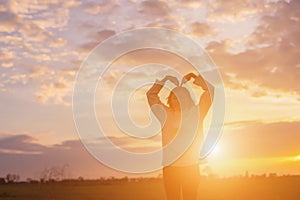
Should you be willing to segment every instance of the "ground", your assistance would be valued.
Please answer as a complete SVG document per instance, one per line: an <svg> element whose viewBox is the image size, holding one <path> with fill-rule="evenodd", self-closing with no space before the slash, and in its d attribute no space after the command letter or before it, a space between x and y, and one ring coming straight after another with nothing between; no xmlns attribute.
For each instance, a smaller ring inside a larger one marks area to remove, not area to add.
<svg viewBox="0 0 300 200"><path fill-rule="evenodd" d="M164 200L165 198L164 189L162 180L158 179L157 180L134 182L126 182L104 183L83 181L79 182L62 182L42 184L40 183L31 184L27 183L20 183L0 185L0 200L47 200L64 200L68 199L77 200L107 200L133 200L137 199L148 200ZM199 200L250 200L275 200L279 199L290 200L300 200L300 177L279 177L275 178L252 178L210 179L202 179L199 191Z"/></svg>

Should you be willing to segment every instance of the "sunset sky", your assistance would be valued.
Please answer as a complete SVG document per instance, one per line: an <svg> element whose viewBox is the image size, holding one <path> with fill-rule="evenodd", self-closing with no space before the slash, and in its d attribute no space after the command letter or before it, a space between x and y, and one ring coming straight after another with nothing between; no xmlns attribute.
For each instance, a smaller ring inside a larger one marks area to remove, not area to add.
<svg viewBox="0 0 300 200"><path fill-rule="evenodd" d="M222 0L209 0L205 1L189 0L170 1L156 0L129 0L77 1L43 0L39 1L25 0L0 0L0 121L0 178L8 173L18 173L23 178L29 177L38 178L41 171L46 168L68 164L68 177L76 177L81 176L91 178L124 175L101 164L89 154L80 141L73 121L72 104L72 94L77 71L83 61L93 48L104 40L121 32L146 27L160 27L178 31L195 40L206 50L220 71L224 84L226 99L226 117L222 135L214 151L208 158L202 169L209 165L212 172L221 176L242 174L246 171L256 174L275 172L281 174L300 174L300 51L298 45L300 45L300 1L296 0ZM98 91L95 99L99 101L113 90L111 83L117 82L124 71L141 64L158 62L173 67L182 73L190 70L183 61L165 52L149 50L122 56L112 64L111 70L106 73L105 79L107 86L104 91ZM105 106L96 103L96 111L100 120L107 124L107 136L121 147L134 151L159 147L160 141L156 139L146 143L142 141L133 144L128 137L119 133L113 125ZM149 113L145 93L150 85L143 88L134 95L132 100L134 104L129 109L135 122L142 125L149 123ZM137 74L133 79L144 78L154 81L156 77L149 74Z"/></svg>

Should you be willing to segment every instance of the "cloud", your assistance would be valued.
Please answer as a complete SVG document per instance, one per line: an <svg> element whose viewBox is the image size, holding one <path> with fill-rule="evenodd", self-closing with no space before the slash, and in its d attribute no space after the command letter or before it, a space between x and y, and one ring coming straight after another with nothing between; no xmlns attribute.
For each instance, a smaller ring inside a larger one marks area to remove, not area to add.
<svg viewBox="0 0 300 200"><path fill-rule="evenodd" d="M0 60L6 60L13 59L14 58L14 54L11 50L10 52L7 48L3 48L1 49L2 51L0 55Z"/></svg>
<svg viewBox="0 0 300 200"><path fill-rule="evenodd" d="M46 57L45 51L49 54L52 50L54 48L65 46L67 42L65 39L56 36L53 31L48 30L39 23L40 18L39 17L27 14L23 16L18 13L14 13L12 8L11 10L4 12L0 13L0 15L2 30L6 33L1 41L15 51L16 59L20 60L24 57L33 59L37 60L42 59L49 61L49 58L45 59ZM52 19L52 17L47 16L44 20ZM23 57L19 56L23 54ZM50 27L53 28L58 28L56 27ZM15 6L9 6L14 7Z"/></svg>
<svg viewBox="0 0 300 200"><path fill-rule="evenodd" d="M78 54L74 55L74 49L69 43L69 38L60 33L66 30L69 22L72 9L82 4L75 0L63 2L55 0L35 2L25 0L23 1L2 1L5 8L0 11L0 15L1 37L0 41L3 48L0 58L1 73L5 71L8 75L2 78L3 83L5 90L18 90L18 86L34 84L35 93L39 98L40 102L49 103L52 101L56 104L70 105L70 101L72 82L71 75L74 79L74 74L62 72L65 70L75 69L74 64L70 61L76 57L77 60L81 58ZM32 68L39 68L32 71Z"/></svg>
<svg viewBox="0 0 300 200"><path fill-rule="evenodd" d="M26 135L16 135L14 136L2 138L0 140L0 151L1 153L16 154L40 154L47 150L47 147L44 146L39 144L35 143L35 139L33 137Z"/></svg>
<svg viewBox="0 0 300 200"><path fill-rule="evenodd" d="M2 65L2 67L7 68L9 68L13 66L13 62L3 62Z"/></svg>
<svg viewBox="0 0 300 200"><path fill-rule="evenodd" d="M58 48L61 47L66 46L67 42L68 41L62 38L57 38L57 39L53 41L50 45L50 47Z"/></svg>
<svg viewBox="0 0 300 200"><path fill-rule="evenodd" d="M75 78L75 73L77 70L77 68L68 68L57 71L48 66L40 65L35 65L27 68L26 72L20 73L14 73L8 76L3 76L3 89L11 89L16 92L20 86L26 87L26 85L31 84L36 84L37 86L34 90L30 90L29 93L33 92L33 94L27 94L28 97L32 95L37 98L32 100L44 104L52 104L70 106L71 104L71 98L73 86L73 82Z"/></svg>
<svg viewBox="0 0 300 200"><path fill-rule="evenodd" d="M215 35L215 31L206 23L203 23L195 22L191 24L190 25L191 33L196 36L199 37L211 36Z"/></svg>
<svg viewBox="0 0 300 200"><path fill-rule="evenodd" d="M20 174L22 179L29 177L39 179L42 171L46 168L67 164L71 167L68 170L73 178L80 176L93 178L107 175L108 174L114 175L118 173L104 166L91 157L79 141L73 140L63 142L63 143L47 147L43 145L34 143L34 139L25 135L16 135L0 139L1 149L6 149L7 151L0 150L0 160L1 164L0 167L1 175L12 172ZM39 154L34 153L38 150Z"/></svg>
<svg viewBox="0 0 300 200"><path fill-rule="evenodd" d="M109 11L115 7L118 6L117 2L113 0L114 1L105 0L104 1L96 2L88 2L84 4L83 5L84 12L88 14L95 15L102 14L108 11Z"/></svg>
<svg viewBox="0 0 300 200"><path fill-rule="evenodd" d="M51 103L49 102L59 105L71 106L71 100L72 84L67 80L63 78L61 78L57 80L52 80L52 82L49 82L41 83L40 88L41 89L36 92L36 96L39 102L44 103L42 104Z"/></svg>
<svg viewBox="0 0 300 200"><path fill-rule="evenodd" d="M8 5L11 11L25 20L28 19L34 18L34 22L37 26L43 28L41 29L54 28L61 29L67 25L69 20L69 9L73 7L80 6L81 2L74 0L69 1L65 2L56 0L34 2L27 0L22 1L9 1Z"/></svg>
<svg viewBox="0 0 300 200"><path fill-rule="evenodd" d="M68 24L70 12L69 10L74 7L80 5L80 3L76 1L61 2L52 0L50 1L35 2L24 0L26 1L7 1L5 5L7 9L3 12L0 13L1 26L4 33L2 42L9 45L15 45L11 46L14 50L18 59L22 59L21 53L26 53L27 57L38 60L42 57L41 54L45 57L45 52L55 54L58 52L51 51L55 48L59 48L65 46L67 42L66 39L57 36L57 31L62 31Z"/></svg>
<svg viewBox="0 0 300 200"><path fill-rule="evenodd" d="M297 155L300 151L299 144L300 136L298 132L300 128L300 121L288 122L284 122L264 123L257 121L243 121L245 122L240 122L228 124L226 129L224 132L220 141L220 146L224 145L223 146L225 152L227 157L234 158L253 158L284 157L288 157Z"/></svg>
<svg viewBox="0 0 300 200"><path fill-rule="evenodd" d="M199 8L200 6L205 4L206 3L198 0L180 0L179 3L180 1L180 5L188 8Z"/></svg>
<svg viewBox="0 0 300 200"><path fill-rule="evenodd" d="M279 64L286 64L295 66L299 63L299 59L293 55L299 53L297 46L300 42L300 40L298 36L300 31L299 29L300 11L299 12L300 5L299 1L292 0L288 3L286 2L278 2L276 11L271 15L265 15L261 20L260 24L255 31L250 37L248 44L250 47L255 48L260 45L271 46L279 52L281 59ZM284 52L286 54L280 54Z"/></svg>
<svg viewBox="0 0 300 200"><path fill-rule="evenodd" d="M18 21L18 20L17 16L10 12L6 11L2 12L0 10L0 24L1 32L5 32L10 33L14 32L16 29L15 25Z"/></svg>
<svg viewBox="0 0 300 200"><path fill-rule="evenodd" d="M170 11L170 8L166 2L158 0L145 0L141 2L139 6L139 12L143 14L152 15L158 17L164 17L168 15Z"/></svg>
<svg viewBox="0 0 300 200"><path fill-rule="evenodd" d="M271 10L270 5L271 4L266 1L262 0L242 0L237 2L235 1L230 0L218 1L213 0L209 0L204 3L207 8L208 11L207 16L209 21L218 22L232 21L231 22L237 21L241 21L258 14L266 12L270 10Z"/></svg>
<svg viewBox="0 0 300 200"><path fill-rule="evenodd" d="M236 79L236 83L241 82L244 80L250 80L256 84L263 87L285 91L299 93L300 89L299 77L300 73L300 68L298 66L300 62L299 56L300 52L299 48L300 42L298 35L300 35L299 22L295 20L296 16L300 16L299 10L300 6L299 1L291 1L290 3L282 2L278 2L278 9L271 15L267 15L261 19L260 24L254 32L248 37L245 51L234 54L229 52L229 40L224 40L221 42L211 42L206 48L216 63L221 69L224 74L234 74L234 77L226 77L227 82Z"/></svg>
<svg viewBox="0 0 300 200"><path fill-rule="evenodd" d="M3 82L5 88L13 88L14 91L18 90L18 87L20 87L20 84L24 86L28 84L36 84L39 86L34 90L30 90L30 92L34 91L38 101L44 104L47 103L51 103L65 105L70 105L70 100L74 77L74 71L77 69L67 69L59 71L58 72L48 66L40 65L33 65L35 66L28 67L26 71L22 73L14 73L7 76L3 76ZM28 93L27 96L31 96Z"/></svg>
<svg viewBox="0 0 300 200"><path fill-rule="evenodd" d="M106 177L109 176L124 176L129 174L122 173L105 166L92 157L87 151L79 140L67 140L51 146L47 146L37 143L35 138L24 134L22 135L7 136L0 139L0 167L1 175L14 172L15 173L20 174L23 180L27 177L40 178L40 174L43 169L55 166L61 166L65 164L68 164L71 177L76 178L79 176L83 176L86 178L96 178L102 176ZM110 139L122 146L126 145L126 139L121 137L110 137ZM127 150L131 150L137 152L142 149L136 149L139 148L134 146L132 147L128 147ZM110 150L103 147L103 151L107 151L108 154ZM101 144L101 139L99 139L99 144ZM154 150L150 148L149 150Z"/></svg>
<svg viewBox="0 0 300 200"><path fill-rule="evenodd" d="M11 11L6 11L8 12L4 12L0 13L1 18L3 22L1 22L3 30L9 33L16 31L17 31L22 34L22 35L26 41L37 41L51 39L52 35L53 36L51 32L44 29L43 29L31 21L25 19L21 17L15 13Z"/></svg>
<svg viewBox="0 0 300 200"><path fill-rule="evenodd" d="M94 33L90 33L87 37L88 37L89 41L84 43L85 44L81 44L80 47L82 49L86 52L89 52L99 44L106 39L116 34L116 32L112 30L102 30Z"/></svg>
<svg viewBox="0 0 300 200"><path fill-rule="evenodd" d="M208 49L218 66L222 67L225 82L236 88L246 88L245 82L251 81L262 86L294 91L299 90L297 76L299 76L299 60L296 55L300 54L297 49L299 32L297 19L299 14L297 1L292 1L288 3L282 1L264 4L264 1L255 1L243 0L236 3L232 1L215 1L201 2L192 0L179 2L153 1L130 1L119 3L115 1L89 1L84 3L77 1L69 1L63 2L55 0L38 2L26 1L7 1L0 14L1 25L5 33L0 39L4 46L8 46L7 53L0 56L7 57L6 61L1 62L1 67L6 67L7 71L13 69L8 76L14 77L14 84L27 82L34 79L38 83L42 83L37 88L36 94L42 102L65 102L60 99L69 98L70 94L66 91L60 91L65 86L70 87L76 70L88 52L103 40L122 31L137 27L153 26L170 28L195 35L197 40L203 36L215 36L207 41L215 40L220 42L210 43ZM215 23L225 24L211 20L218 16L222 18L230 18L240 20L245 20L254 15L259 19L263 16L257 29L252 35L245 40L228 40L220 41L220 35L215 34ZM48 66L48 77L40 75L33 78L28 72L32 66ZM246 51L235 54L229 51L235 41L237 44L244 43L248 46ZM58 98L46 97L55 95L55 89L59 89ZM282 76L290 77L287 81L281 82ZM61 70L69 70L69 73L59 74ZM253 92L253 96L259 96L257 92ZM235 74L234 78L227 75ZM93 15L97 15L96 21ZM58 74L59 78L54 77Z"/></svg>
<svg viewBox="0 0 300 200"><path fill-rule="evenodd" d="M258 97L256 98L262 97L267 95L267 92L262 90L258 91L256 91L252 93L253 98L254 97Z"/></svg>

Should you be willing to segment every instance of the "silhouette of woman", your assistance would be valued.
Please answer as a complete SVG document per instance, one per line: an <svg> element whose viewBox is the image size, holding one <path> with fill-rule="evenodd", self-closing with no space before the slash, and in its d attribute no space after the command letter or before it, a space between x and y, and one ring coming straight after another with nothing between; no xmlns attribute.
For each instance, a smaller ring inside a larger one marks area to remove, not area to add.
<svg viewBox="0 0 300 200"><path fill-rule="evenodd" d="M196 135L187 150L176 160L170 164L165 161L169 155L163 152L163 178L167 200L180 200L182 191L183 200L193 200L197 199L198 188L200 179L199 166L200 161L199 159L200 149L203 138L203 121L208 112L212 102L214 87L203 79L200 75L196 75L191 72L183 77L180 86L177 78L172 76L167 76L161 80L157 80L147 93L148 102L152 111L161 124L162 140L162 145L165 146L171 142L178 133L178 130L185 125L180 123L184 122L181 118L185 116L184 113L188 113L194 106L200 114L199 116ZM195 104L188 90L184 87L181 86L190 79L194 79L193 83L196 85L201 87L204 91L201 96L198 104ZM167 99L167 105L164 105L160 100L158 95L164 85L168 80L177 85L170 93Z"/></svg>

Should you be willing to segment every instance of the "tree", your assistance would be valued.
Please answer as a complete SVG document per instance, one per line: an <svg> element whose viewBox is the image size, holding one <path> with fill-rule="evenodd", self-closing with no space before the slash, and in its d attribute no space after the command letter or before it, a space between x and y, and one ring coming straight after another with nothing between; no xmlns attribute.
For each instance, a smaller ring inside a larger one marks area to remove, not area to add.
<svg viewBox="0 0 300 200"><path fill-rule="evenodd" d="M67 164L66 164L62 166L56 166L48 168L45 168L41 173L41 182L48 181L52 180L57 181L63 180L65 177L66 172L66 168L70 166Z"/></svg>
<svg viewBox="0 0 300 200"><path fill-rule="evenodd" d="M7 179L3 178L0 178L0 185L3 184L7 183L6 182L5 180Z"/></svg>
<svg viewBox="0 0 300 200"><path fill-rule="evenodd" d="M20 176L16 174L7 174L5 179L7 179L5 180L9 183L17 182L20 178Z"/></svg>

